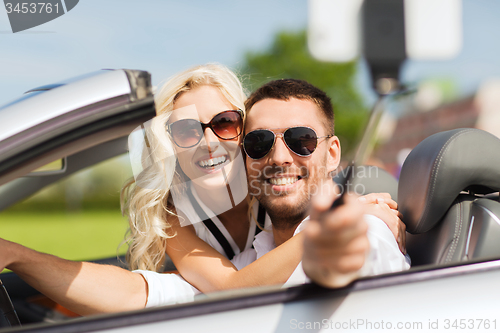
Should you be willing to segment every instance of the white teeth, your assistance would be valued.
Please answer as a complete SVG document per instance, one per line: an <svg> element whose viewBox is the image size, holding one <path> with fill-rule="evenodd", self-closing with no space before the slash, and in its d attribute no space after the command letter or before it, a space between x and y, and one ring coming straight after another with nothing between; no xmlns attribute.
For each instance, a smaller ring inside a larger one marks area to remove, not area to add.
<svg viewBox="0 0 500 333"><path fill-rule="evenodd" d="M282 178L270 178L269 180L271 184L280 186L293 184L294 183L300 179L297 177L284 177Z"/></svg>
<svg viewBox="0 0 500 333"><path fill-rule="evenodd" d="M222 157L218 157L201 161L198 162L198 164L202 167L206 168L210 168L218 165L224 163L227 159L227 157L225 156L220 156Z"/></svg>

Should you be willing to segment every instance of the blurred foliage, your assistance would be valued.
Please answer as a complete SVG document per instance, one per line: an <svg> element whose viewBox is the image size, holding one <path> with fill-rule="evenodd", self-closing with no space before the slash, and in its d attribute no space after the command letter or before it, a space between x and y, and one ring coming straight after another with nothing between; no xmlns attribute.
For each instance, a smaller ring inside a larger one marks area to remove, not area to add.
<svg viewBox="0 0 500 333"><path fill-rule="evenodd" d="M127 155L114 158L81 171L45 188L32 196L0 213L0 233L3 238L19 243L39 251L56 255L71 260L91 260L117 256L125 253L127 246L122 243L128 226L127 218L122 216L120 211L119 194L124 183L132 174L129 159Z"/></svg>
<svg viewBox="0 0 500 333"><path fill-rule="evenodd" d="M49 211L62 211L79 213L84 210L120 210L120 191L125 181L132 176L132 173L128 156L122 156L108 160L90 168L85 169L43 189L32 196L6 210L8 212Z"/></svg>
<svg viewBox="0 0 500 333"><path fill-rule="evenodd" d="M89 211L70 214L63 212L14 212L0 212L0 232L3 238L16 242L41 252L52 254L71 260L79 260L100 259L122 255L126 252L127 246L119 246L123 241L128 225L127 219L122 216L119 211L109 211Z"/></svg>
<svg viewBox="0 0 500 333"><path fill-rule="evenodd" d="M271 47L263 52L248 52L245 56L245 64L241 71L243 75L243 82L247 90L251 92L263 84L272 80L286 78L303 79L325 91L331 97L335 115L335 128L336 134L341 140L344 154L356 143L367 114L360 95L355 87L354 80L356 69L356 62L338 64L323 62L313 59L309 53L307 47L306 31L299 32L282 32L278 33Z"/></svg>

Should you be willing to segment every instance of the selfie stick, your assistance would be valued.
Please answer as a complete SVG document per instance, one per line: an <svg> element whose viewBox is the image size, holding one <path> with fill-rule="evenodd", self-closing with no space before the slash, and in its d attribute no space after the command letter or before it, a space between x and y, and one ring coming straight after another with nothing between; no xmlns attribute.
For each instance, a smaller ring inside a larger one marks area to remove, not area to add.
<svg viewBox="0 0 500 333"><path fill-rule="evenodd" d="M337 185L341 188L341 194L333 203L331 207L332 209L341 205L344 203L344 196L348 189L353 184L356 166L363 165L371 153L375 144L376 134L380 120L384 112L384 107L386 96L381 95L378 98L370 113L369 119L365 130L361 140L358 146L353 160L352 160L347 168L347 172L345 177L341 184Z"/></svg>
<svg viewBox="0 0 500 333"><path fill-rule="evenodd" d="M362 19L363 53L370 69L374 89L378 95L378 99L371 110L368 122L353 159L347 168L347 173L343 181L339 186L342 192L332 205L332 209L344 203L344 196L353 181L356 167L364 164L371 153L375 144L378 126L384 111L385 102L388 96L402 90L399 81L399 69L406 57L404 10L404 2L397 0L373 0L364 2L362 8Z"/></svg>

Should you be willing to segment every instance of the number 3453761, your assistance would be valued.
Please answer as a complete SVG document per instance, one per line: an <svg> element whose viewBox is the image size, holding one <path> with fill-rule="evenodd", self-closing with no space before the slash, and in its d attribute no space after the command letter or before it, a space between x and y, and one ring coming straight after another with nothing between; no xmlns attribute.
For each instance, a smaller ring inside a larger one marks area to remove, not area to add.
<svg viewBox="0 0 500 333"><path fill-rule="evenodd" d="M11 3L6 3L5 6L8 14L15 12L16 13L25 14L29 13L33 14L37 13L42 14L40 13L45 13L49 14L53 12L58 13L59 11L59 4L57 3L54 5L50 3L40 3L30 2L28 3L17 3L15 6Z"/></svg>

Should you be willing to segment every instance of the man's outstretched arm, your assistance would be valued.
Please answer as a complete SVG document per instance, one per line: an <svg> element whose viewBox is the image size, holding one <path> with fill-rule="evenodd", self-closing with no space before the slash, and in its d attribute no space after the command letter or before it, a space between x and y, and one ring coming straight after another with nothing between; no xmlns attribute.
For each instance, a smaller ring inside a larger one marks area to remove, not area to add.
<svg viewBox="0 0 500 333"><path fill-rule="evenodd" d="M333 188L334 184L324 184L326 190L322 191L322 195L315 196L312 201L311 219L304 231L305 239L304 243L303 268L305 273L315 282L326 287L336 288L345 286L357 278L365 262L366 255L370 249L367 233L368 227L363 217L364 213L364 206L353 195L346 195L344 204L330 212L330 208L335 196Z"/></svg>

